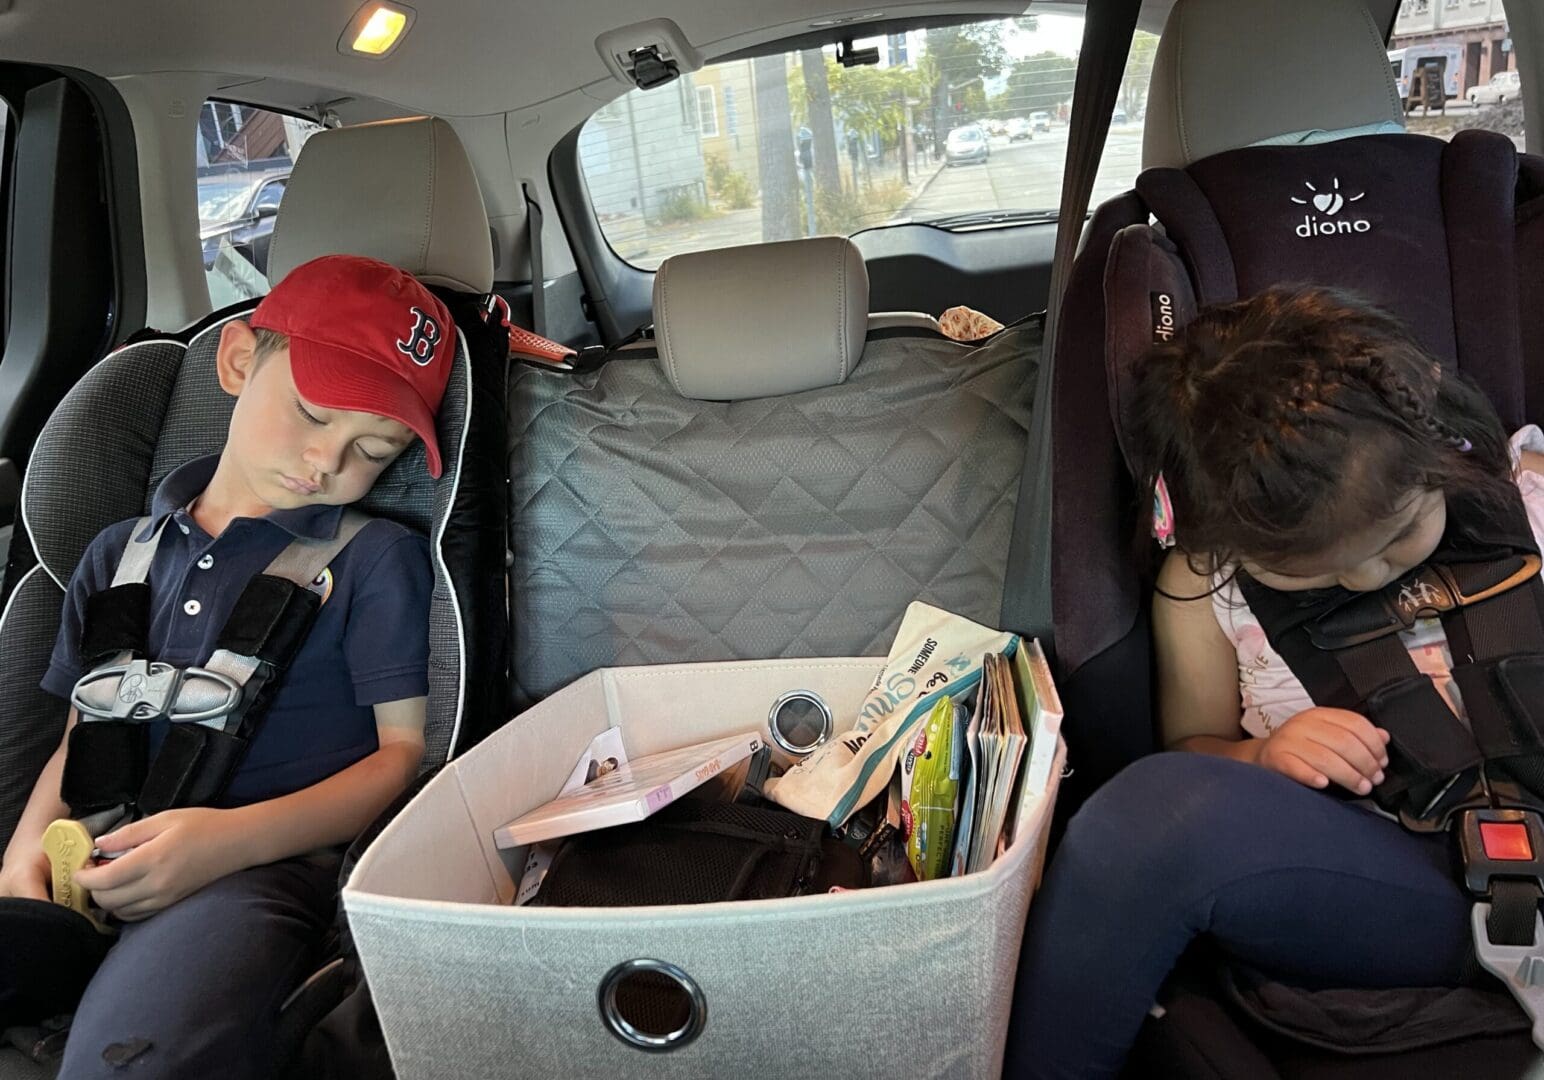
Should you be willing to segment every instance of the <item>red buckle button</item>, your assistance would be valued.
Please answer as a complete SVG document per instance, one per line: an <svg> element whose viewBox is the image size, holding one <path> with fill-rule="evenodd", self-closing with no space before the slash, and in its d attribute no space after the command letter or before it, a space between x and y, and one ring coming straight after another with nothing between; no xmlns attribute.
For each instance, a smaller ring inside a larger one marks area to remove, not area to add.
<svg viewBox="0 0 1544 1080"><path fill-rule="evenodd" d="M1481 842L1487 858L1498 861L1532 861L1534 856L1525 823L1489 822L1481 821L1479 825Z"/></svg>

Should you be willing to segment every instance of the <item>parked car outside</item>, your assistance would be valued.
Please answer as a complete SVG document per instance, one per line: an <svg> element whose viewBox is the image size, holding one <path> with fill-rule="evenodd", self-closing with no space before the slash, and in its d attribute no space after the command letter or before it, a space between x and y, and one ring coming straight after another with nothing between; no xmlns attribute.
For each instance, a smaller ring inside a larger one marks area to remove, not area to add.
<svg viewBox="0 0 1544 1080"><path fill-rule="evenodd" d="M211 269L221 248L227 244L265 275L274 223L290 173L287 169L262 172L242 172L201 177L198 181L198 211L204 268Z"/></svg>
<svg viewBox="0 0 1544 1080"><path fill-rule="evenodd" d="M1034 132L1050 132L1052 123L1051 117L1049 112L1044 110L1038 110L1030 114L1030 121Z"/></svg>
<svg viewBox="0 0 1544 1080"><path fill-rule="evenodd" d="M1521 95L1520 76L1519 71L1508 71L1494 74L1487 84L1477 85L1469 89L1466 96L1471 105L1500 104L1510 100L1515 100Z"/></svg>
<svg viewBox="0 0 1544 1080"><path fill-rule="evenodd" d="M978 161L984 163L990 158L990 148L985 131L978 124L970 124L951 130L947 135L945 145L945 164L951 166L965 162Z"/></svg>
<svg viewBox="0 0 1544 1080"><path fill-rule="evenodd" d="M1015 117L1008 120L1006 132L1010 142L1033 139L1034 131L1031 120L1024 117Z"/></svg>

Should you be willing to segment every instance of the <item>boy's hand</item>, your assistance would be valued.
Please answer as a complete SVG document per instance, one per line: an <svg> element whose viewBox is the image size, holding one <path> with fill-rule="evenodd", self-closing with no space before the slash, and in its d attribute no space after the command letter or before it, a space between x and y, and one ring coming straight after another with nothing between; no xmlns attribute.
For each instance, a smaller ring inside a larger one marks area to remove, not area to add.
<svg viewBox="0 0 1544 1080"><path fill-rule="evenodd" d="M75 881L92 892L95 903L124 921L139 921L173 904L206 885L243 867L240 839L230 827L229 811L206 808L186 808L166 811L132 823L96 839L98 848L104 854L127 852L114 860L76 872Z"/></svg>
<svg viewBox="0 0 1544 1080"><path fill-rule="evenodd" d="M50 901L50 887L51 869L49 860L39 840L35 854L30 857L13 852L0 867L0 898L23 898Z"/></svg>
<svg viewBox="0 0 1544 1080"><path fill-rule="evenodd" d="M1256 756L1257 763L1307 786L1321 789L1333 782L1358 795L1366 795L1384 779L1383 769L1387 767L1389 734L1358 713L1332 708L1315 707L1297 713L1268 738L1259 740L1260 746Z"/></svg>

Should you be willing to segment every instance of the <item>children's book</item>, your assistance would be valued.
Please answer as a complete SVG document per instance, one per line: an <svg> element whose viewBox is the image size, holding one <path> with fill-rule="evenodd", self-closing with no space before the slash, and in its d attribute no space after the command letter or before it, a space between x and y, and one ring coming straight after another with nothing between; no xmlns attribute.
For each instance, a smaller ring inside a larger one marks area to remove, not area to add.
<svg viewBox="0 0 1544 1080"><path fill-rule="evenodd" d="M763 746L759 733L747 732L630 761L554 799L494 831L494 841L499 848L512 848L587 831L640 821L754 754Z"/></svg>

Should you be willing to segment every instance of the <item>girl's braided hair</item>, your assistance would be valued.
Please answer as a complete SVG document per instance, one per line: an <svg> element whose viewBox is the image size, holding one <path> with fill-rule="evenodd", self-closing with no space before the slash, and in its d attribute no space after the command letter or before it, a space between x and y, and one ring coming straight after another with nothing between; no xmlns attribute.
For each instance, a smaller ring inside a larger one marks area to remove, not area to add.
<svg viewBox="0 0 1544 1080"><path fill-rule="evenodd" d="M1150 506L1157 477L1164 476L1173 508L1175 539L1198 573L1212 574L1242 554L1260 562L1325 550L1341 537L1393 516L1417 489L1438 489L1500 503L1511 496L1511 463L1504 430L1483 392L1424 350L1397 319L1357 297L1327 288L1275 288L1250 299L1205 310L1172 342L1154 349L1135 396L1141 491Z"/></svg>

